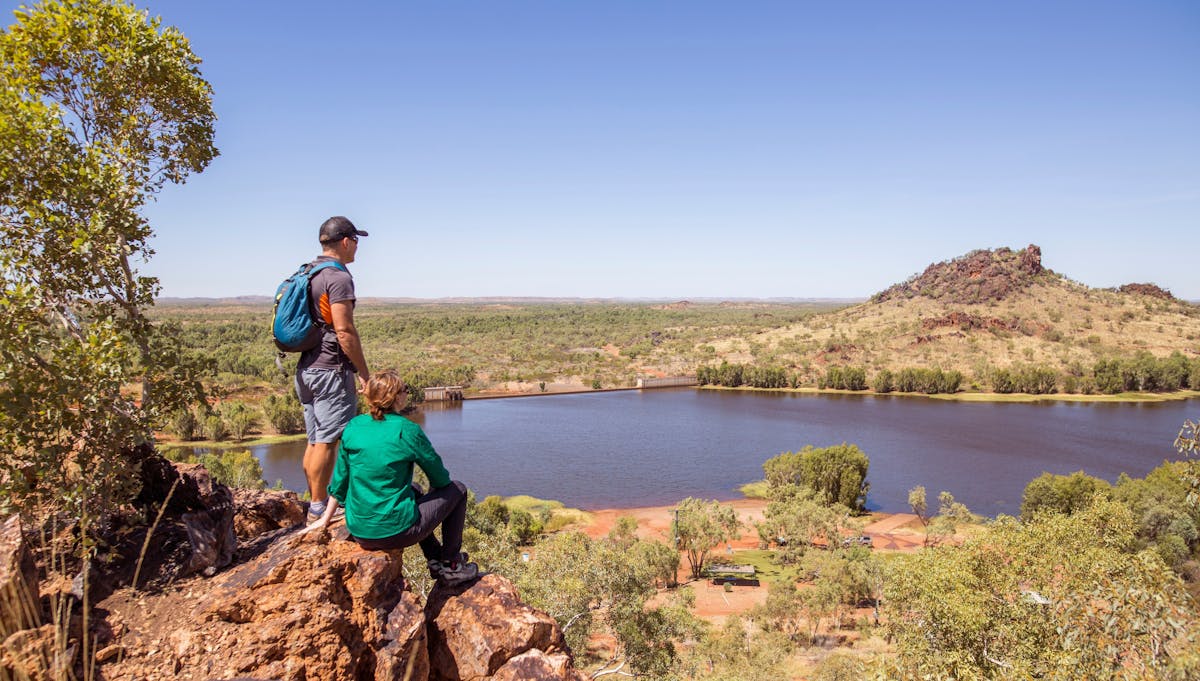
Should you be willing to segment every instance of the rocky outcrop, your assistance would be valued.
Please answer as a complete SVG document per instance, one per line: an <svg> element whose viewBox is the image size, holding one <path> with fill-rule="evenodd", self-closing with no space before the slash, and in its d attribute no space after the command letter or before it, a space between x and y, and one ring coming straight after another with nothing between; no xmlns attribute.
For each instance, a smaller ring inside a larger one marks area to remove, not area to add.
<svg viewBox="0 0 1200 681"><path fill-rule="evenodd" d="M431 677L432 681L462 681L490 678L506 666L513 665L506 674L511 678L576 678L562 675L570 669L569 652L560 629L553 618L522 603L511 583L497 575L486 575L473 583L451 589L436 587L430 595L427 610L430 637ZM557 669L556 676L523 676L518 670L544 668L548 670ZM533 651L540 651L539 657L516 659Z"/></svg>
<svg viewBox="0 0 1200 681"><path fill-rule="evenodd" d="M289 491L237 489L232 491L235 511L233 525L237 539L244 541L253 539L269 532L298 525L304 522L306 513L296 493Z"/></svg>
<svg viewBox="0 0 1200 681"><path fill-rule="evenodd" d="M121 588L95 599L88 624L99 678L122 680L249 678L284 681L403 680L530 680L583 681L554 619L522 603L511 582L493 574L453 588L435 587L427 602L404 586L402 552L365 551L348 539L344 526L336 524L333 532L298 533L301 509L293 493L232 491L213 481L203 467L172 464L154 455L143 457L144 488L137 501L152 520L163 505L166 509L152 537L141 584L150 584L150 591ZM73 647L55 657L58 631L34 618L12 624L19 628L0 638L0 678L59 678L75 658ZM0 527L0 581L31 593L4 601L6 614L23 602L37 610L37 579L16 518ZM123 566L110 572L111 582L128 584ZM140 548L146 528L140 533L127 533ZM233 536L235 523L243 539L239 545Z"/></svg>
<svg viewBox="0 0 1200 681"><path fill-rule="evenodd" d="M1141 295L1167 300L1176 300L1175 296L1168 290L1151 283L1130 283L1120 286L1117 290L1122 293Z"/></svg>
<svg viewBox="0 0 1200 681"><path fill-rule="evenodd" d="M188 575L198 573L210 576L232 563L237 546L237 538L234 532L234 510L233 495L229 488L216 482L201 464L175 464L159 456L149 456L142 463L143 487L135 502L150 512L165 503L166 509L152 539L154 551L147 555L143 573L156 583L167 583Z"/></svg>
<svg viewBox="0 0 1200 681"><path fill-rule="evenodd" d="M963 331L980 330L1011 332L1018 332L1028 336L1045 334L1053 329L1051 325L1033 320L1026 320L1014 318L1003 319L995 317L990 317L958 311L951 311L944 315L935 317L922 318L921 325L924 330L933 330L944 327L956 327Z"/></svg>
<svg viewBox="0 0 1200 681"><path fill-rule="evenodd" d="M919 296L927 297L953 304L973 304L1003 299L1015 292L1026 288L1045 271L1041 262L1041 249L1035 245L1029 245L1025 250L1015 252L1007 248L992 250L978 250L948 261L930 265L924 272L875 295L871 300L876 303Z"/></svg>
<svg viewBox="0 0 1200 681"><path fill-rule="evenodd" d="M336 525L334 534L281 532L259 556L210 580L192 579L178 587L191 593L186 610L176 615L174 630L155 637L130 632L123 640L125 657L101 666L106 679L199 679L247 677L285 681L340 681L346 679L468 680L535 679L582 681L554 619L521 603L511 582L493 574L454 588L435 587L426 604L403 584L401 552L364 551L345 537L345 530ZM156 607L142 598L138 607Z"/></svg>

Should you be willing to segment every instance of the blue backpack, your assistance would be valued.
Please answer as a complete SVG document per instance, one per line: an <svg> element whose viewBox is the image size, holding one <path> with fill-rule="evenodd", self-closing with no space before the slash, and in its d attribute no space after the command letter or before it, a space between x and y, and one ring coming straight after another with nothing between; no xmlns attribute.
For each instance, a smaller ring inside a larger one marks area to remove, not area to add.
<svg viewBox="0 0 1200 681"><path fill-rule="evenodd" d="M317 272L332 266L343 271L349 271L340 262L334 261L308 262L284 281L277 288L272 316L272 334L276 347L282 352L301 352L317 347L322 338L325 325L319 320L313 319L310 310L310 281Z"/></svg>

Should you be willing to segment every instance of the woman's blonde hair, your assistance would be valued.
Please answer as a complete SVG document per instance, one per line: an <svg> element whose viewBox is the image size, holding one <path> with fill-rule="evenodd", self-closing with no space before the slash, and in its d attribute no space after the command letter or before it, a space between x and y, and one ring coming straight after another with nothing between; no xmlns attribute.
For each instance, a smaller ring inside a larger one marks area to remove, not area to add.
<svg viewBox="0 0 1200 681"><path fill-rule="evenodd" d="M406 390L406 385L395 370L388 369L372 375L367 384L365 395L371 416L376 420L383 420L385 414L390 412L393 403L400 392Z"/></svg>

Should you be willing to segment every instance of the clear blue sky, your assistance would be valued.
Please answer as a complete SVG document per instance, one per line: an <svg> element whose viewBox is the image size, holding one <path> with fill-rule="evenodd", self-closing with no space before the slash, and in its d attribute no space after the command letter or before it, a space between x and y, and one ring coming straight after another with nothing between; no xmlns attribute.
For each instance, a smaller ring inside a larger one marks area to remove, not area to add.
<svg viewBox="0 0 1200 681"><path fill-rule="evenodd" d="M219 157L205 173L163 193L151 210L157 254L145 270L162 278L164 296L269 295L287 272L317 253L316 229L327 216L343 213L369 232L353 269L360 296L853 297L869 295L936 262L979 248L1042 246L1045 265L1093 287L1151 280L1186 298L1200 299L1200 2L920 2L643 2L245 2L164 0L147 6L189 36L215 92Z"/></svg>

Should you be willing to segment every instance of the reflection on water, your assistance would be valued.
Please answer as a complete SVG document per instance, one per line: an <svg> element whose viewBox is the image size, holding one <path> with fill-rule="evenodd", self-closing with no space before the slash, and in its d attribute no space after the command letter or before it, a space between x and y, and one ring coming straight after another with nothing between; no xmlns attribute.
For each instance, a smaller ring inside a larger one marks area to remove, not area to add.
<svg viewBox="0 0 1200 681"><path fill-rule="evenodd" d="M1178 457L1170 445L1184 419L1197 417L1196 401L1133 404L1048 402L1035 404L949 402L909 397L861 395L812 395L673 389L475 401L426 406L412 417L421 423L454 477L467 483L479 496L529 494L587 508L672 504L687 496L728 499L738 497L737 486L762 477L762 462L780 452L847 442L859 445L870 458L868 507L888 511L906 510L908 489L924 484L931 498L946 489L980 514L1017 513L1024 484L1044 471L1062 474L1080 470L1113 481L1121 472L1140 477L1164 460ZM306 489L301 468L304 442L253 447L269 483L280 479L287 489Z"/></svg>

